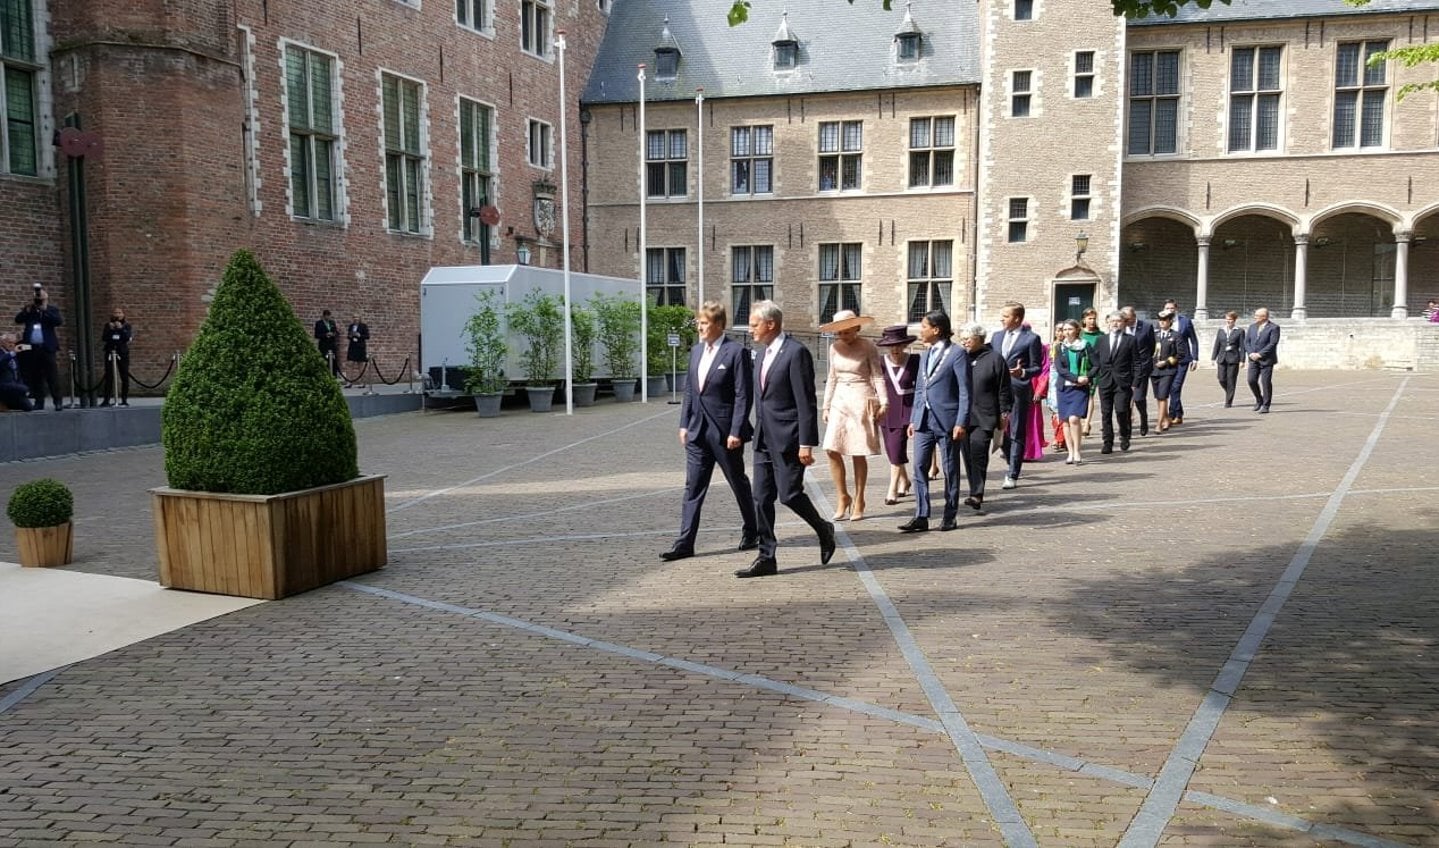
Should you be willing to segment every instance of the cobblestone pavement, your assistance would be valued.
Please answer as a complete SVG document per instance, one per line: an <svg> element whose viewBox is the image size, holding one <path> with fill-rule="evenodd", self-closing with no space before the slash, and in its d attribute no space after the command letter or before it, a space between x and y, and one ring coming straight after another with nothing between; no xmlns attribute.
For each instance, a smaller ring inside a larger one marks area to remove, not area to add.
<svg viewBox="0 0 1439 848"><path fill-rule="evenodd" d="M222 846L453 845L458 846L840 845L967 846L1415 846L1439 844L1439 507L1427 446L1439 419L1439 376L1382 373L1280 372L1273 415L1219 407L1212 371L1190 380L1187 422L1167 435L1136 440L1131 453L1099 456L1096 436L1082 468L1050 460L1028 466L1017 490L991 492L985 515L962 514L959 532L905 537L894 530L913 505L883 506L884 473L871 480L867 518L841 525L841 553L823 568L812 536L783 509L778 577L737 582L738 513L721 483L708 504L698 558L660 563L677 525L683 468L672 405L604 405L573 415L418 413L357 422L364 471L387 473L391 562L383 571L282 602L263 604L0 689L0 846L79 844ZM0 494L32 476L56 476L76 489L78 570L150 579L155 569L146 488L162 484L161 451L147 448L0 466ZM811 473L811 489L832 510L828 474Z"/></svg>

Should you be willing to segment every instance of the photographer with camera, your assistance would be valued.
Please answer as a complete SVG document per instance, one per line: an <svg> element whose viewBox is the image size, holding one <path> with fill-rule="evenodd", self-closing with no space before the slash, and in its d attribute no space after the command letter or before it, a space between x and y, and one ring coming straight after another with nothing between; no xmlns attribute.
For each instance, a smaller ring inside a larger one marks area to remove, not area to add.
<svg viewBox="0 0 1439 848"><path fill-rule="evenodd" d="M110 405L114 396L114 384L116 371L118 370L120 382L119 406L128 406L128 396L130 385L130 365L129 344L133 336L132 326L125 320L124 310L118 307L113 309L109 322L104 326L102 333L106 365L104 388L104 399L100 406L105 407Z"/></svg>
<svg viewBox="0 0 1439 848"><path fill-rule="evenodd" d="M341 372L338 357L338 341L339 335L336 323L331 316L331 311L327 309L322 311L322 318L314 324L314 336L318 343L319 351L327 360L333 376L339 377Z"/></svg>
<svg viewBox="0 0 1439 848"><path fill-rule="evenodd" d="M34 283L32 301L17 314L15 322L22 326L18 345L20 370L34 400L36 409L44 409L45 390L47 386L57 412L63 408L57 360L59 345L55 329L64 323L57 307L48 304L48 295L41 283Z"/></svg>
<svg viewBox="0 0 1439 848"><path fill-rule="evenodd" d="M0 334L0 404L11 410L22 411L30 411L33 407L27 388L20 378L19 366L15 352L17 341L15 334Z"/></svg>

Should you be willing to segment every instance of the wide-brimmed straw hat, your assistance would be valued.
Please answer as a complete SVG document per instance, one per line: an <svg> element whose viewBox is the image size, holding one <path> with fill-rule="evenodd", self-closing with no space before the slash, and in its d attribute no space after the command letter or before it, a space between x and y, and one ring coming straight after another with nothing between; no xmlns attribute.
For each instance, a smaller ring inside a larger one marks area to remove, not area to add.
<svg viewBox="0 0 1439 848"><path fill-rule="evenodd" d="M874 322L873 317L857 315L853 310L841 310L835 313L831 322L820 325L818 329L823 333L835 333L852 328L865 326Z"/></svg>
<svg viewBox="0 0 1439 848"><path fill-rule="evenodd" d="M886 326L880 339L874 343L879 347L906 346L913 344L918 338L908 332L907 324Z"/></svg>

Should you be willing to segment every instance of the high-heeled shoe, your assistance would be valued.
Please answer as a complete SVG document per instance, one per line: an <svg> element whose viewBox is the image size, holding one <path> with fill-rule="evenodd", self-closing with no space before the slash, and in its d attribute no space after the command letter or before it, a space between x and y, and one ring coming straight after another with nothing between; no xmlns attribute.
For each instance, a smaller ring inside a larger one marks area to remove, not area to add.
<svg viewBox="0 0 1439 848"><path fill-rule="evenodd" d="M832 521L841 521L846 520L847 513L849 513L852 503L850 499L846 498L839 502L839 507L836 512L832 517Z"/></svg>
<svg viewBox="0 0 1439 848"><path fill-rule="evenodd" d="M855 522L863 520L865 509L865 504L857 499L850 513L849 522Z"/></svg>

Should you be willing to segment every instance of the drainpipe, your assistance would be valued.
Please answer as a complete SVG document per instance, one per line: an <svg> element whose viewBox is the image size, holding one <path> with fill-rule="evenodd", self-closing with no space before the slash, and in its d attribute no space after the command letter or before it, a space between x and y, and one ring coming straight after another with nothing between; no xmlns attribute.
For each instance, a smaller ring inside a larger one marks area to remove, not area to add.
<svg viewBox="0 0 1439 848"><path fill-rule="evenodd" d="M73 330L77 359L72 368L80 372L75 381L78 386L77 403L83 407L95 406L95 395L90 382L94 372L94 354L91 344L91 284L89 270L88 218L83 154L74 156L66 152L72 262L71 267L75 302L72 312ZM64 119L65 127L80 130L81 122L78 113L71 113Z"/></svg>
<svg viewBox="0 0 1439 848"><path fill-rule="evenodd" d="M588 128L592 120L592 114L587 108L581 107L579 115L581 130L581 193L582 215L581 228L582 264L583 272L589 273L588 191Z"/></svg>

